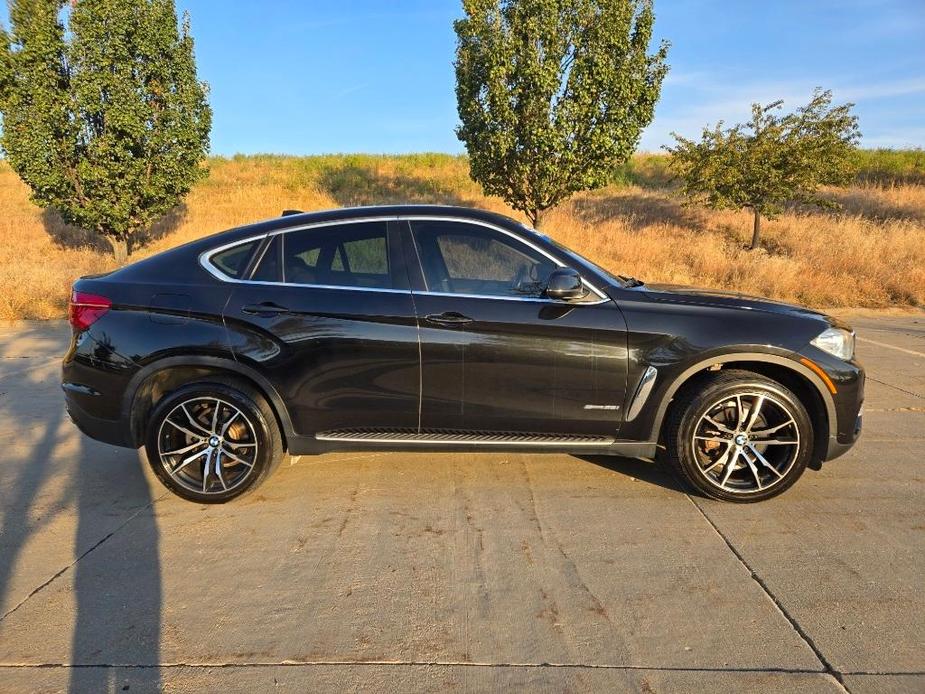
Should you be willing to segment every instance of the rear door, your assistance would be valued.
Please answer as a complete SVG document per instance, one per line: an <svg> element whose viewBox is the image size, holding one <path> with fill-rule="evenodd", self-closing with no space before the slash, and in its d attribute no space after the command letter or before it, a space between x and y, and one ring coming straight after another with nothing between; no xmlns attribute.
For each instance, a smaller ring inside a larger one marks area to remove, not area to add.
<svg viewBox="0 0 925 694"><path fill-rule="evenodd" d="M247 280L238 282L224 312L237 358L255 365L270 379L286 401L297 434L306 435L335 430L387 427L417 429L419 394L419 358L416 319L394 221L368 220L322 224L271 235Z"/></svg>
<svg viewBox="0 0 925 694"><path fill-rule="evenodd" d="M611 300L590 292L584 300L566 303L545 298L541 293L549 274L560 264L548 254L501 229L467 221L440 219L411 219L405 231L417 265L408 260L420 326L422 383L421 428L523 433L616 435L621 420L626 386L626 332L622 314Z"/></svg>

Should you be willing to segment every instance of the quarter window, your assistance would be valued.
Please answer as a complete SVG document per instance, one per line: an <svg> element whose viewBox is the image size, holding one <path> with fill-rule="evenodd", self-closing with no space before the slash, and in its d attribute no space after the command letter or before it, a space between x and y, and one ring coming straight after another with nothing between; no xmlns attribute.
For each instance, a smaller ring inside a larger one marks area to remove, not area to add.
<svg viewBox="0 0 925 694"><path fill-rule="evenodd" d="M556 263L538 251L494 229L460 222L428 221L415 221L412 225L428 291L506 297L540 296L552 271L556 268Z"/></svg>
<svg viewBox="0 0 925 694"><path fill-rule="evenodd" d="M347 223L289 232L281 236L283 247L282 280L287 283L376 288L392 288L390 272L386 222L364 222L360 223Z"/></svg>
<svg viewBox="0 0 925 694"><path fill-rule="evenodd" d="M251 241L233 247L212 255L210 259L211 263L227 276L234 279L239 278L243 272L251 255L257 244L257 241Z"/></svg>

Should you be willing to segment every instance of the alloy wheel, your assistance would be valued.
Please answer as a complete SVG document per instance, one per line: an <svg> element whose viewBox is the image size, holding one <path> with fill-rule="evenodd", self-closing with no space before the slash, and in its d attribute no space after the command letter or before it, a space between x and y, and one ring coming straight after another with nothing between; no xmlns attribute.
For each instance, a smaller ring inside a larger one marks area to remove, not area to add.
<svg viewBox="0 0 925 694"><path fill-rule="evenodd" d="M251 474L254 469L258 452L256 431L252 423L239 408L220 398L210 397L194 397L177 404L161 422L157 435L158 453L163 468L174 481L190 491L200 494L223 494L241 485Z"/></svg>
<svg viewBox="0 0 925 694"><path fill-rule="evenodd" d="M712 485L726 492L738 494L746 494L768 490L780 484L799 457L801 445L799 429L794 415L783 401L766 391L753 391L726 396L709 406L697 422L691 442L699 472Z"/></svg>

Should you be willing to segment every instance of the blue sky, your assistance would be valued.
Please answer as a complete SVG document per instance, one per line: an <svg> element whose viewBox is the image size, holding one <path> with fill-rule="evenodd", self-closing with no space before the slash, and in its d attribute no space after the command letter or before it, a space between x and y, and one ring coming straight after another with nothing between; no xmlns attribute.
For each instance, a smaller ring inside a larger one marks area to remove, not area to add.
<svg viewBox="0 0 925 694"><path fill-rule="evenodd" d="M217 154L268 152L278 153L464 151L453 132L457 121L452 63L456 44L451 22L461 14L459 0L267 0L263 1L177 0L179 9L190 11L201 77L210 83L214 120L211 149ZM836 101L855 101L865 146L925 147L925 0L655 0L656 33L671 41L670 70L653 123L643 134L640 149L652 151L671 141L670 131L695 136L707 122L745 120L751 102L784 99L791 108L808 99L815 85L833 89Z"/></svg>

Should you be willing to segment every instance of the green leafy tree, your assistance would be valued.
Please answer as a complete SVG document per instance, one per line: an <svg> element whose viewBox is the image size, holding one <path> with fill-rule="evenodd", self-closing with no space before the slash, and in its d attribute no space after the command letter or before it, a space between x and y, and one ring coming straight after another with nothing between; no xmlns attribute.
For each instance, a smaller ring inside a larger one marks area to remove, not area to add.
<svg viewBox="0 0 925 694"><path fill-rule="evenodd" d="M722 121L713 128L705 128L699 143L673 134L677 142L676 147L666 147L671 156L671 169L683 184L682 191L691 200L715 209L752 209L753 215L752 250L759 246L761 218L773 219L787 202L798 202L831 208L838 205L820 194L819 187L825 185L842 185L852 180L856 170L856 146L860 136L856 116L851 113L853 104L832 107L832 92L817 89L809 103L792 114L777 114L783 102L778 101L765 106L753 104L751 122L724 130Z"/></svg>
<svg viewBox="0 0 925 694"><path fill-rule="evenodd" d="M111 242L116 259L123 261L131 251L131 241L176 204L207 171L201 164L208 150L211 112L206 100L207 85L197 79L188 15L179 27L173 0L75 0L67 13L68 32L63 22L65 0L11 0L10 11L11 28L0 35L0 109L3 115L2 147L11 166L31 189L34 203L56 208L67 222L98 233Z"/></svg>
<svg viewBox="0 0 925 694"><path fill-rule="evenodd" d="M465 16L454 24L458 39L455 67L458 110L461 124L456 133L468 148L471 176L480 183L486 194L497 195L526 214L535 227L540 227L543 214L576 192L608 184L615 170L636 150L641 130L650 123L666 70L667 44L663 42L655 53L649 54L654 18L651 0L462 0Z"/></svg>

